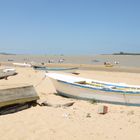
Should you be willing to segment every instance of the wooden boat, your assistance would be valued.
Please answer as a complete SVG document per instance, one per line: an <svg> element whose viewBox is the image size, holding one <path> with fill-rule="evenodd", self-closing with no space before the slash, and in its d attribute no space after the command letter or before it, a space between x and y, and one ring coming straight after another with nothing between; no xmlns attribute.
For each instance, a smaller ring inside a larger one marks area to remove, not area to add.
<svg viewBox="0 0 140 140"><path fill-rule="evenodd" d="M77 67L67 68L55 68L54 66L54 68L42 66L34 66L32 67L36 70L43 70L47 72L63 72L61 71L65 72L74 73L78 68Z"/></svg>
<svg viewBox="0 0 140 140"><path fill-rule="evenodd" d="M8 106L10 105L17 104L21 104L23 103L35 101L39 99L39 97L36 92L33 86L31 85L24 84L20 84L18 85L0 85L0 107Z"/></svg>
<svg viewBox="0 0 140 140"><path fill-rule="evenodd" d="M113 67L113 65L109 62L104 62L105 67Z"/></svg>
<svg viewBox="0 0 140 140"><path fill-rule="evenodd" d="M25 67L31 67L31 64L25 63L13 63L14 66Z"/></svg>
<svg viewBox="0 0 140 140"><path fill-rule="evenodd" d="M46 73L46 77L47 75L52 81L55 87L58 94L68 97L78 98L90 100L95 100L105 102L120 104L135 105L140 105L140 86L129 85L120 83L112 83L100 81L73 76L55 73Z"/></svg>
<svg viewBox="0 0 140 140"><path fill-rule="evenodd" d="M0 79L6 79L10 76L18 75L17 74L17 73L15 69L11 68L7 68L3 69L0 69Z"/></svg>
<svg viewBox="0 0 140 140"><path fill-rule="evenodd" d="M36 70L45 70L46 68L46 66L33 65L31 66Z"/></svg>

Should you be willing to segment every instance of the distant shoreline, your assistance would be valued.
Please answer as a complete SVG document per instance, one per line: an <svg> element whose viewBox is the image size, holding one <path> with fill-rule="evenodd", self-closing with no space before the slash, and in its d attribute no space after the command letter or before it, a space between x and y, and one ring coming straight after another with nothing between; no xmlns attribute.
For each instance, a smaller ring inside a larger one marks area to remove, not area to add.
<svg viewBox="0 0 140 140"><path fill-rule="evenodd" d="M60 63L62 64L56 63L45 63L45 66L51 67L62 68L67 68L78 67L80 71L81 70L101 71L112 72L118 72L133 73L140 73L140 68L136 67L132 67L120 66L106 67L103 65L99 65L85 64L81 64L65 63ZM1 62L1 65L6 66L12 66L14 65L10 62Z"/></svg>
<svg viewBox="0 0 140 140"><path fill-rule="evenodd" d="M83 64L98 65L102 65L105 63L103 62L108 62L116 66L123 67L121 66L130 67L136 67L140 68L140 62L139 64L140 56L140 55L91 55L83 56L78 55L72 56L66 55L62 56L58 55L1 55L0 53L0 62L17 62L24 63L24 62L28 63L32 62L37 63L50 63L51 60L51 63L61 63L65 64L69 63L76 64ZM63 60L63 62L59 61L62 60ZM118 64L116 65L116 61Z"/></svg>
<svg viewBox="0 0 140 140"><path fill-rule="evenodd" d="M36 56L41 56L39 55L44 56L62 56L60 57L67 56L86 56L88 55L86 54L76 54L72 55L64 54L20 54L12 53L0 52L0 55L26 55L31 56L29 55ZM122 52L118 52L120 53L115 53L109 54L105 53L107 54L95 54L91 55L91 54L87 56L92 56L101 55L140 55L140 53L132 53Z"/></svg>
<svg viewBox="0 0 140 140"><path fill-rule="evenodd" d="M8 53L1 52L0 55L16 55L18 54Z"/></svg>
<svg viewBox="0 0 140 140"><path fill-rule="evenodd" d="M140 53L129 53L122 52L118 53L113 53L113 55L140 55Z"/></svg>

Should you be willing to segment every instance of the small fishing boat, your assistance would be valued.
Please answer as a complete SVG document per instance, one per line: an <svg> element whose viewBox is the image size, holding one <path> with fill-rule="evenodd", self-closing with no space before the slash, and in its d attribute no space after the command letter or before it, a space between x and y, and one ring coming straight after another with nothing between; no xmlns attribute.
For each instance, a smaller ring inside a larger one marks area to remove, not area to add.
<svg viewBox="0 0 140 140"><path fill-rule="evenodd" d="M63 71L64 72L73 73L77 70L79 69L77 67L67 68L59 68L53 67L39 66L34 66L32 67L36 70L43 70L47 72L62 72Z"/></svg>
<svg viewBox="0 0 140 140"><path fill-rule="evenodd" d="M113 65L109 62L104 62L104 66L107 67L113 67Z"/></svg>
<svg viewBox="0 0 140 140"><path fill-rule="evenodd" d="M36 70L45 70L46 68L46 66L33 65L31 66Z"/></svg>
<svg viewBox="0 0 140 140"><path fill-rule="evenodd" d="M14 66L25 67L31 67L31 64L25 63L13 63Z"/></svg>
<svg viewBox="0 0 140 140"><path fill-rule="evenodd" d="M101 81L100 81L89 79L73 76L55 73L46 73L46 77L47 75L52 81L56 89L57 93L63 96L77 98L91 100L95 100L105 102L120 104L133 105L140 105L140 86L130 85L129 85L122 83L112 83Z"/></svg>
<svg viewBox="0 0 140 140"><path fill-rule="evenodd" d="M0 69L0 79L6 79L10 76L11 76L17 75L17 73L15 69L13 68L3 68L5 69Z"/></svg>

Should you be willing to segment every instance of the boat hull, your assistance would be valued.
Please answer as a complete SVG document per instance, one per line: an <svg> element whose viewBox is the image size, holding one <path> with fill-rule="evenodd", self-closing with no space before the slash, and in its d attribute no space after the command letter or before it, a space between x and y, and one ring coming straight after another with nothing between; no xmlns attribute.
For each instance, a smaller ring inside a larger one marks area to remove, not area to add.
<svg viewBox="0 0 140 140"><path fill-rule="evenodd" d="M31 64L23 63L13 63L14 66L23 67L31 67Z"/></svg>
<svg viewBox="0 0 140 140"><path fill-rule="evenodd" d="M71 68L56 68L42 67L32 67L36 70L43 70L47 72L60 72L73 73L78 69L77 67Z"/></svg>
<svg viewBox="0 0 140 140"><path fill-rule="evenodd" d="M83 85L79 85L72 83L70 83L55 79L51 78L52 81L56 89L57 93L63 96L74 98L88 100L95 100L105 102L118 104L133 105L139 106L140 104L140 94L132 94L126 93L128 94L123 93L113 92L108 90L108 91L99 90L87 87L81 86Z"/></svg>
<svg viewBox="0 0 140 140"><path fill-rule="evenodd" d="M5 68L7 69L0 69L0 79L4 79L10 76L12 76L17 75L17 71L16 73L15 69L9 68Z"/></svg>

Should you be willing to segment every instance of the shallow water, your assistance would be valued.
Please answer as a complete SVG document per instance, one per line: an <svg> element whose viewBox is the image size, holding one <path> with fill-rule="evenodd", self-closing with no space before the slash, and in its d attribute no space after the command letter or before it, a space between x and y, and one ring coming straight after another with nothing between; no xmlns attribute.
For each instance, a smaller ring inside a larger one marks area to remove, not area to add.
<svg viewBox="0 0 140 140"><path fill-rule="evenodd" d="M140 67L140 55L102 55L84 56L68 56L52 55L48 56L50 55L0 55L0 58L1 62L29 62L44 63L48 63L50 59L53 63L59 63L60 60L64 59L64 61L63 63L83 64L91 64L100 65L105 63L103 62L109 62L113 64L115 64L115 62L119 62L118 66L119 65L121 66L136 67Z"/></svg>

